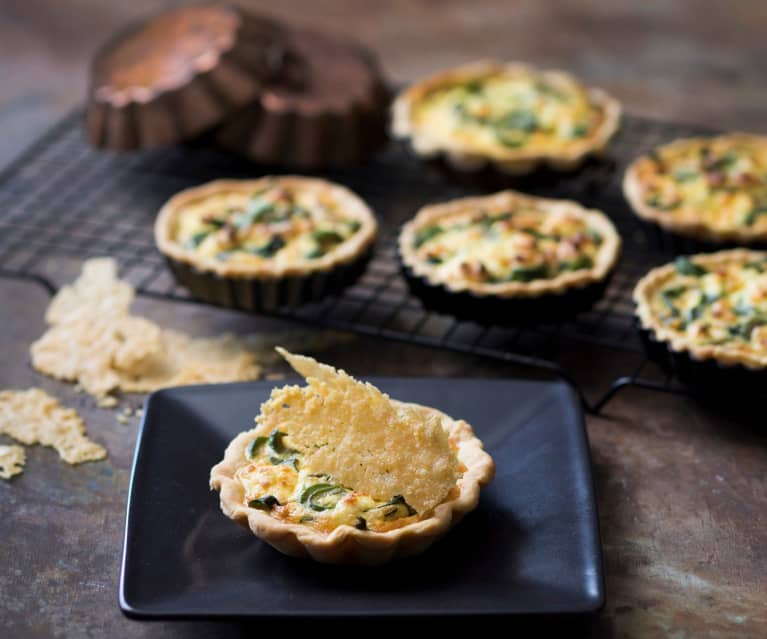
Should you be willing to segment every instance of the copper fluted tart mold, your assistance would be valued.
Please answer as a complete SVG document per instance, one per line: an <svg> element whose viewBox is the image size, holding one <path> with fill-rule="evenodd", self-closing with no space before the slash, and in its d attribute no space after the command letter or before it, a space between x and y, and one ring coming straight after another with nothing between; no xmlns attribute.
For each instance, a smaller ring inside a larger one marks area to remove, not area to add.
<svg viewBox="0 0 767 639"><path fill-rule="evenodd" d="M280 72L284 55L283 29L273 20L248 14L236 8L222 5L204 4L173 9L136 24L121 32L100 50L92 64L86 123L88 140L95 146L115 150L126 150L163 146L190 139L219 123L238 108L254 100L266 82Z"/></svg>
<svg viewBox="0 0 767 639"><path fill-rule="evenodd" d="M286 32L286 54L282 71L273 81L267 84L254 102L242 108L216 131L215 140L220 146L245 156L255 162L307 170L347 165L362 161L386 141L386 126L389 92L372 53L355 43L342 37L318 31L291 29Z"/></svg>

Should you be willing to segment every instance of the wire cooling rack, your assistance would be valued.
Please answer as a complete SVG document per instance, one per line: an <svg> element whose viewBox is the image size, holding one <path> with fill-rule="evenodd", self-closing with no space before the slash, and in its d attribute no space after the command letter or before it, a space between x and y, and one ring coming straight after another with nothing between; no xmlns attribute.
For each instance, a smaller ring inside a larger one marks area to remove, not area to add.
<svg viewBox="0 0 767 639"><path fill-rule="evenodd" d="M395 246L398 227L424 204L492 190L500 185L487 183L488 175L461 184L437 167L423 163L394 142L370 162L357 167L325 173L323 177L343 183L361 195L377 211L383 233L365 276L340 296L295 309L280 310L276 315L312 324L489 357L549 371L570 381L579 392L587 409L596 412L620 389L631 384L663 391L679 391L669 379L645 377L646 364L633 326L631 292L637 279L651 267L671 259L673 250L631 214L622 196L620 182L627 163L638 154L669 139L702 133L701 129L627 116L607 158L589 164L574 174L546 174L517 179L506 185L543 196L570 198L608 213L624 238L624 253L604 298L593 309L570 321L523 328L481 325L426 311L408 291L399 273ZM80 112L63 119L0 176L0 274L35 279L54 289L46 276L57 259L111 255L119 261L122 275L143 295L188 302L193 301L187 292L175 284L153 242L152 223L161 204L176 191L217 177L253 177L279 170L257 166L226 153L201 146L184 146L121 155L89 149L83 136ZM567 364L569 353L594 347L627 354L637 364L623 376L605 381L610 387L591 400L584 395L582 381L571 374Z"/></svg>

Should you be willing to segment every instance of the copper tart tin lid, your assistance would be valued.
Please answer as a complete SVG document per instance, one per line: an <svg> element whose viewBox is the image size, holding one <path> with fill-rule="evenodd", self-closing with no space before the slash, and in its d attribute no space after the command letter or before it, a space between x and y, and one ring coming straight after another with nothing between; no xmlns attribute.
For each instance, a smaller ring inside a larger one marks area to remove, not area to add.
<svg viewBox="0 0 767 639"><path fill-rule="evenodd" d="M239 153L257 162L294 168L313 169L351 164L362 160L385 142L388 107L390 92L373 53L354 42L339 35L304 29L288 29L286 35L286 55L282 73L266 86L255 101L227 120L216 132L215 141L222 147Z"/></svg>
<svg viewBox="0 0 767 639"><path fill-rule="evenodd" d="M266 82L280 71L284 52L282 28L272 20L247 14L234 7L212 4L201 4L170 10L130 27L112 39L97 55L92 66L86 122L89 141L95 146L123 150L167 145L191 138L219 123L235 110L256 98Z"/></svg>

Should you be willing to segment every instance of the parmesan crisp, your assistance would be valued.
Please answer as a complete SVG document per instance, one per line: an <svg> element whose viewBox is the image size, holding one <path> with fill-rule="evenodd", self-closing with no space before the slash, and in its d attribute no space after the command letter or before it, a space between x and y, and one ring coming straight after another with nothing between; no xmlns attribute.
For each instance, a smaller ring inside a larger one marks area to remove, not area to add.
<svg viewBox="0 0 767 639"><path fill-rule="evenodd" d="M261 372L254 349L246 341L229 334L211 338L194 338L182 333L163 329L152 321L129 313L135 292L129 283L117 279L117 264L112 258L97 258L85 262L80 277L71 285L62 288L53 299L46 312L46 320L51 326L31 347L32 364L38 371L61 380L76 382L104 406L115 405L115 399L109 395L117 391L132 392L149 392L165 387L199 383L217 383L255 379Z"/></svg>
<svg viewBox="0 0 767 639"><path fill-rule="evenodd" d="M103 459L107 456L104 448L88 439L83 421L75 410L63 407L55 398L38 388L31 388L23 391L13 391L9 390L0 392L0 433L7 435L26 445L38 444L53 447L64 461L73 464Z"/></svg>
<svg viewBox="0 0 767 639"><path fill-rule="evenodd" d="M269 400L263 404L256 420L260 434L267 434L276 429L287 433L291 445L300 451L302 468L312 473L325 473L341 484L380 500L387 500L399 494L420 513L425 513L444 501L458 479L458 460L449 443L448 434L439 417L416 406L395 402L371 384L359 382L344 372L305 356L293 355L283 349L277 348L290 365L307 380L308 386L287 386L273 391Z"/></svg>
<svg viewBox="0 0 767 639"><path fill-rule="evenodd" d="M25 452L23 447L16 445L0 445L0 478L5 479L9 479L23 472L23 467L26 460Z"/></svg>

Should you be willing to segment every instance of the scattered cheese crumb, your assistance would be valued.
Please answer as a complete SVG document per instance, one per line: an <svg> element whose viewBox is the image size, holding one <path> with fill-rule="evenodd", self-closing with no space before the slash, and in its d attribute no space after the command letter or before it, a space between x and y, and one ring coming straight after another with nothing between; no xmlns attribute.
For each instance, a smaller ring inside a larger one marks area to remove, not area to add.
<svg viewBox="0 0 767 639"><path fill-rule="evenodd" d="M9 479L23 472L23 467L26 461L25 451L23 447L16 445L0 445L0 478L5 479Z"/></svg>
<svg viewBox="0 0 767 639"><path fill-rule="evenodd" d="M75 410L64 407L54 398L37 387L21 391L0 391L0 432L9 436L26 445L39 444L53 447L67 463L74 464L106 458L106 449L87 438L84 422Z"/></svg>
<svg viewBox="0 0 767 639"><path fill-rule="evenodd" d="M282 380L286 378L286 376L284 373L274 372L275 373L270 373L265 376L265 379L269 381L277 381Z"/></svg>
<svg viewBox="0 0 767 639"><path fill-rule="evenodd" d="M443 501L458 479L458 462L440 417L417 406L395 402L371 384L359 382L344 372L320 363L309 357L293 355L278 347L279 351L295 370L307 379L308 387L288 386L273 391L269 400L262 405L257 421L257 433L265 435L277 429L288 433L290 444L300 450L303 467L311 473L326 473L339 483L383 501L401 494L419 513L427 512Z"/></svg>

